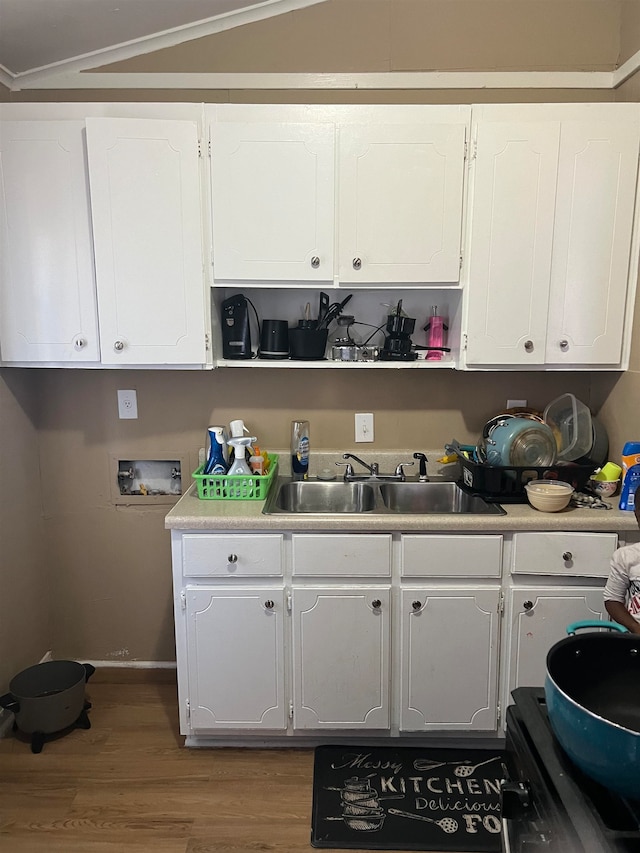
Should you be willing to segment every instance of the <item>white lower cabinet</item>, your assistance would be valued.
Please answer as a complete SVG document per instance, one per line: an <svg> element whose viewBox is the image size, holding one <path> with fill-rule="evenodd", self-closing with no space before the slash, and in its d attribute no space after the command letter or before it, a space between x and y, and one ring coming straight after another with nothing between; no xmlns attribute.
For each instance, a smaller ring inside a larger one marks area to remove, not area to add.
<svg viewBox="0 0 640 853"><path fill-rule="evenodd" d="M500 589L496 586L436 589L412 588L401 591L401 696L400 729L404 731L451 730L495 730L497 726L497 691Z"/></svg>
<svg viewBox="0 0 640 853"><path fill-rule="evenodd" d="M294 694L293 723L295 729L388 729L390 724L390 586L364 586L339 588L293 587L293 690Z"/></svg>
<svg viewBox="0 0 640 853"><path fill-rule="evenodd" d="M190 727L194 730L235 729L286 730L288 715L285 700L284 626L285 594L283 587L267 586L240 588L206 586L198 587L188 586L185 590L188 682L188 715Z"/></svg>
<svg viewBox="0 0 640 853"><path fill-rule="evenodd" d="M172 543L180 724L189 746L239 741L250 743L261 737L291 743L334 737L383 737L481 734L498 737L512 690L520 686L544 686L548 649L566 635L566 626L574 621L606 618L602 593L610 557L618 543L615 533L535 532L508 534L280 532L173 530Z"/></svg>
<svg viewBox="0 0 640 853"><path fill-rule="evenodd" d="M545 585L541 586L519 586L510 588L507 597L507 628L508 646L505 657L508 662L509 682L509 693L517 687L534 686L544 686L546 672L546 656L552 646L567 636L566 627L574 621L609 619L604 608L602 586L586 586L574 587Z"/></svg>

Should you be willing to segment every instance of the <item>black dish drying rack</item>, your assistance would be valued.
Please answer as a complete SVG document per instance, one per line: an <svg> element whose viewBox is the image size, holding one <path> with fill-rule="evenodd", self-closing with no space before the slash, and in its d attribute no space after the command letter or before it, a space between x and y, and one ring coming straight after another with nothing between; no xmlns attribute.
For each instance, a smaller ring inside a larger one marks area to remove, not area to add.
<svg viewBox="0 0 640 853"><path fill-rule="evenodd" d="M459 457L461 469L460 485L482 496L486 501L504 503L527 503L525 485L532 480L539 479L559 480L571 484L576 491L583 491L594 470L592 465L566 464L545 467L531 466L523 467L501 466L492 466L486 463L477 463L463 457Z"/></svg>

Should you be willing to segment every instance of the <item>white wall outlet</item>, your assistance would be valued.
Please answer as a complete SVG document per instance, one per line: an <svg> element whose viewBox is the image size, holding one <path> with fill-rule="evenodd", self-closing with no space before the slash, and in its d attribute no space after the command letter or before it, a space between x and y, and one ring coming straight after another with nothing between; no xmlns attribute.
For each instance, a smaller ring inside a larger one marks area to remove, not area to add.
<svg viewBox="0 0 640 853"><path fill-rule="evenodd" d="M527 408L527 400L508 399L506 405L507 409L516 408Z"/></svg>
<svg viewBox="0 0 640 853"><path fill-rule="evenodd" d="M137 394L135 390L117 390L118 402L118 411L120 419L138 419L137 398Z"/></svg>
<svg viewBox="0 0 640 853"><path fill-rule="evenodd" d="M374 417L373 413L357 413L355 416L355 442L374 442Z"/></svg>

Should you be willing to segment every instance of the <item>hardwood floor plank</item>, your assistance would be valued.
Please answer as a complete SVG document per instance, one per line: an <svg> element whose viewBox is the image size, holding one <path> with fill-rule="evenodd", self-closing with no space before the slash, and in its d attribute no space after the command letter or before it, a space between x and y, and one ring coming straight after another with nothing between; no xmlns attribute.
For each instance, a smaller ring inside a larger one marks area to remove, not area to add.
<svg viewBox="0 0 640 853"><path fill-rule="evenodd" d="M17 732L0 741L0 853L173 853L254 853L271 850L280 853L310 853L313 749L187 749L179 732L175 671L173 680L148 678L137 681L116 668L114 683L98 671L87 685L92 729L76 729L46 742L40 755L31 753L30 738Z"/></svg>

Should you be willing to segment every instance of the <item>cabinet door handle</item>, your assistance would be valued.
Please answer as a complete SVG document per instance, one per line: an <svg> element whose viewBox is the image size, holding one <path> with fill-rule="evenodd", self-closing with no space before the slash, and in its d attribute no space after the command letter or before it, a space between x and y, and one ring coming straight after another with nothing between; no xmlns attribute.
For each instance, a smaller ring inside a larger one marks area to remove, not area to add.
<svg viewBox="0 0 640 853"><path fill-rule="evenodd" d="M530 600L526 600L523 605L525 611L529 611L533 609L534 606L532 601Z"/></svg>
<svg viewBox="0 0 640 853"><path fill-rule="evenodd" d="M418 600L414 600L412 603L412 607L414 611L417 611L421 609L422 605L422 603Z"/></svg>
<svg viewBox="0 0 640 853"><path fill-rule="evenodd" d="M573 557L572 552L567 551L562 554L562 557L565 562L569 562L573 560Z"/></svg>
<svg viewBox="0 0 640 853"><path fill-rule="evenodd" d="M531 340L527 340L524 344L524 348L527 353L533 352L534 348L534 344Z"/></svg>
<svg viewBox="0 0 640 853"><path fill-rule="evenodd" d="M87 342L84 338L79 336L79 337L75 338L74 341L73 345L76 350L80 350L85 347Z"/></svg>
<svg viewBox="0 0 640 853"><path fill-rule="evenodd" d="M228 559L228 563L233 564L237 562L238 561L238 557L237 555L232 553L233 554L229 554Z"/></svg>
<svg viewBox="0 0 640 853"><path fill-rule="evenodd" d="M352 262L352 265L355 270L360 270L362 266L362 262L360 258L354 258Z"/></svg>
<svg viewBox="0 0 640 853"><path fill-rule="evenodd" d="M317 256L313 256L310 261L311 265L312 268L317 269L320 265L320 258Z"/></svg>
<svg viewBox="0 0 640 853"><path fill-rule="evenodd" d="M113 347L116 352L120 352L124 350L125 346L124 342L120 340L116 340L118 341L115 341Z"/></svg>
<svg viewBox="0 0 640 853"><path fill-rule="evenodd" d="M376 610L381 608L382 604L381 600L377 599L374 599L371 603L372 608Z"/></svg>
<svg viewBox="0 0 640 853"><path fill-rule="evenodd" d="M265 608L269 610L273 609L275 605L273 600L266 600L264 603Z"/></svg>
<svg viewBox="0 0 640 853"><path fill-rule="evenodd" d="M566 352L569 348L569 344L567 340L561 340L559 345L561 350L561 351Z"/></svg>

